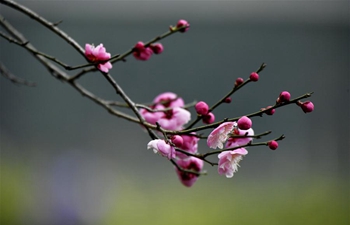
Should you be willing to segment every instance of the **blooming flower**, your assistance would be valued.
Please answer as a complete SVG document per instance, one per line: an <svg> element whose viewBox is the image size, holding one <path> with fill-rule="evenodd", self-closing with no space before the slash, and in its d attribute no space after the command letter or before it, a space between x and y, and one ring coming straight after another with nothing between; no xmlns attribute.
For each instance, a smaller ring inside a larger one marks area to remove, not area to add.
<svg viewBox="0 0 350 225"><path fill-rule="evenodd" d="M233 122L226 122L224 123L223 123L213 130L209 135L207 139L207 144L209 147L214 149L218 148L222 149L223 148L223 144L228 138L228 134L230 134L233 129L235 125L235 123Z"/></svg>
<svg viewBox="0 0 350 225"><path fill-rule="evenodd" d="M158 139L150 141L147 145L147 149L153 148L154 153L158 153L164 157L166 157L169 159L175 158L175 148L168 144L163 140L159 139Z"/></svg>
<svg viewBox="0 0 350 225"><path fill-rule="evenodd" d="M196 172L200 172L202 170L203 166L203 161L197 158L193 157L189 157L188 159L184 160L181 159L177 161L177 164L182 168L187 170L191 170ZM179 170L180 169L175 168L178 176L182 184L188 187L190 187L195 183L198 178L198 175L191 173L184 172Z"/></svg>
<svg viewBox="0 0 350 225"><path fill-rule="evenodd" d="M166 93L159 94L153 101L153 103L158 104L160 104L167 108L176 107L182 107L186 104L184 104L184 100L180 97L178 97L175 93L169 92L164 92Z"/></svg>
<svg viewBox="0 0 350 225"><path fill-rule="evenodd" d="M231 178L238 169L239 165L239 163L243 158L244 155L248 154L248 151L244 148L240 148L232 151L225 151L219 154L218 156L219 160L218 167L218 172L220 175L225 174L227 178Z"/></svg>
<svg viewBox="0 0 350 225"><path fill-rule="evenodd" d="M183 129L183 125L190 121L191 117L191 116L190 112L184 109L179 107L175 107L175 108L165 111L162 116L157 122L159 123L162 128L169 130L179 130Z"/></svg>
<svg viewBox="0 0 350 225"><path fill-rule="evenodd" d="M85 46L85 55L88 60L93 63L107 60L111 58L111 57L110 53L107 53L105 47L104 49L103 44L101 44L95 47L93 45L87 44ZM108 73L109 69L113 68L112 67L112 64L109 62L104 62L106 63L101 63L97 65L98 69L103 72Z"/></svg>
<svg viewBox="0 0 350 225"><path fill-rule="evenodd" d="M179 130L183 129L183 125L187 123L191 118L190 112L180 107L184 107L184 102L182 98L178 98L176 94L170 92L166 92L156 97L153 102L154 103L150 108L155 109L161 110L156 112L151 112L145 109L141 109L140 112L144 119L148 122L155 125L157 121L161 127L165 129L172 130Z"/></svg>
<svg viewBox="0 0 350 225"><path fill-rule="evenodd" d="M247 144L253 139L250 137L242 137L236 138L233 136L243 136L247 135L250 136L254 135L254 130L251 128L247 130L242 130L236 127L238 123L234 122L234 129L232 134L231 132L231 137L229 137L225 145L225 148L231 148Z"/></svg>
<svg viewBox="0 0 350 225"><path fill-rule="evenodd" d="M198 141L201 140L197 137L193 135L181 135L183 141L181 146L177 146L177 147L190 153L196 153L198 149ZM189 157L185 154L178 151L176 151L176 156L179 158L184 159ZM193 134L195 134L195 132L190 133Z"/></svg>
<svg viewBox="0 0 350 225"><path fill-rule="evenodd" d="M148 60L152 55L153 54L153 50L149 47L145 47L143 42L138 42L134 47L133 55L136 59L144 61Z"/></svg>

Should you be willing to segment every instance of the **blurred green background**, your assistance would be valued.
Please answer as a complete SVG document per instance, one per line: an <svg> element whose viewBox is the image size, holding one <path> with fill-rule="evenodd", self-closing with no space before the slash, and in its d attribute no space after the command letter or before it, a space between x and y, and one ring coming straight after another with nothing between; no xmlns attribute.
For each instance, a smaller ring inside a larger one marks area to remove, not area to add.
<svg viewBox="0 0 350 225"><path fill-rule="evenodd" d="M288 137L281 142L278 150L272 151L265 147L251 148L232 180L218 175L215 167L204 166L210 175L201 177L193 187L187 189L178 181L172 165L166 160L146 149L149 138L140 127L112 116L95 104L75 92L70 86L55 79L34 59L22 49L0 38L0 60L13 74L38 83L36 88L15 85L0 77L1 187L1 201L0 222L5 225L28 224L78 225L101 224L283 224L349 224L349 62L349 1L231 1L225 2L169 1L27 1L19 1L53 22L64 20L59 26L82 45L86 43L103 44L111 54L124 52L138 41L147 41L165 31L180 19L187 19L191 25L189 32L172 36L162 41L165 49L161 55L154 56L147 62L137 61L131 57L124 63L114 64L111 74L135 102L148 102L161 92L172 91L183 97L185 101L202 100L212 104L230 89L237 77L246 77L264 62L269 66L261 73L259 82L249 85L234 96L231 104L222 106L215 113L217 119L239 116L273 104L280 91L288 90L295 97L314 90L315 112L305 115L298 107L290 106L278 110L273 117L253 118L253 127L256 133L272 130L271 138L284 134ZM0 13L26 36L37 48L73 65L81 64L85 61L63 41L33 21L4 5L0 5ZM107 99L120 100L108 83L98 73L85 75L80 82L94 93ZM209 151L204 142L198 147L201 152Z"/></svg>

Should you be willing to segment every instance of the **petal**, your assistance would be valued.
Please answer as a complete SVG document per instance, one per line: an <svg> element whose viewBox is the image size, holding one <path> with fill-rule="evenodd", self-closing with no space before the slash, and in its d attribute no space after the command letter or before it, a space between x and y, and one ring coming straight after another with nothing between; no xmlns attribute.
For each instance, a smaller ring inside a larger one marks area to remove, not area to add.
<svg viewBox="0 0 350 225"><path fill-rule="evenodd" d="M157 139L155 140L150 141L147 145L147 149L148 149L152 148L155 154L156 153L158 152L158 145L157 145L159 141L162 141L158 139Z"/></svg>
<svg viewBox="0 0 350 225"><path fill-rule="evenodd" d="M207 145L211 148L215 149L218 148L222 149L223 148L223 144L228 138L228 134L233 130L234 126L234 122L226 122L224 123L223 123L212 131L209 135L207 141Z"/></svg>

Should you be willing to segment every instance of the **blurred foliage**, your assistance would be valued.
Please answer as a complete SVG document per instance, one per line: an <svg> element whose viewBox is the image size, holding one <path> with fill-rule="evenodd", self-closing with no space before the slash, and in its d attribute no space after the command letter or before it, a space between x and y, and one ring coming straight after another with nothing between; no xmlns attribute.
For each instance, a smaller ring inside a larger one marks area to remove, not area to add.
<svg viewBox="0 0 350 225"><path fill-rule="evenodd" d="M306 180L300 179L287 182L279 181L273 182L245 181L239 177L231 179L222 185L214 179L202 179L191 188L182 187L180 183L174 186L174 179L151 182L154 178L146 185L128 176L119 179L115 189L110 194L109 199L112 203L98 221L88 221L82 218L78 224L99 224L103 225L118 224L150 224L154 225L173 224L254 224L284 225L293 224L349 224L349 183L340 179L319 179L315 178ZM11 225L16 224L32 224L26 215L31 214L30 207L40 207L32 218L45 217L41 223L49 222L47 216L39 214L44 211L33 196L35 185L22 182L24 176L30 175L30 171L18 165L10 165L1 163L1 224ZM45 199L45 193L40 197ZM48 197L47 202L53 201ZM222 176L218 178L227 180ZM71 224L68 220L66 224Z"/></svg>
<svg viewBox="0 0 350 225"><path fill-rule="evenodd" d="M204 188L199 186L188 189L176 187L162 187L166 190L143 190L137 189L137 185L132 185L125 188L126 192L116 204L115 209L106 219L103 224L202 224L267 224L271 225L306 224L310 225L331 224L349 224L349 191L345 182L339 186L332 180L320 180L312 183L298 180L285 183L263 183L257 187L246 183L234 184L232 179L232 189L222 188L217 183L205 184Z"/></svg>

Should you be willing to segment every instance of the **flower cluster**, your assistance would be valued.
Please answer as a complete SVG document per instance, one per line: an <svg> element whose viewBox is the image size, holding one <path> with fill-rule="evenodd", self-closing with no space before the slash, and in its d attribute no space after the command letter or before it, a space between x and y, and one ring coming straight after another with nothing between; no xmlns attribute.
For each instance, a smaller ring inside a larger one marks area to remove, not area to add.
<svg viewBox="0 0 350 225"><path fill-rule="evenodd" d="M314 111L314 104L310 101L301 102L301 100L310 97L312 93L307 93L292 100L289 91L282 91L276 99L275 104L238 118L227 117L215 123L215 116L213 112L220 104L232 102L232 95L244 86L251 82L258 82L260 78L260 72L267 66L264 62L257 71L251 72L246 79L238 77L235 81L232 89L210 107L203 101L196 102L194 109L197 114L196 119L185 128L185 124L191 120L191 114L185 105L182 98L171 92L166 92L158 95L149 106L133 102L125 93L114 78L106 74L104 76L138 118L131 119L130 115L125 114L111 107L125 107L125 105L99 98L85 89L74 81L86 73L94 71L94 69L83 70L72 76L67 75L50 66L50 72L59 78L68 82L82 94L105 108L111 113L119 117L138 123L147 130L152 140L147 144L147 148L169 160L175 167L175 171L182 184L188 187L192 186L202 173L204 161L213 166L217 165L219 174L231 179L237 171L240 162L248 153L246 148L263 145L267 146L272 150L276 150L279 145L278 141L283 139L284 135L266 142L253 142L253 139L258 139L272 132L270 131L260 134L254 134L251 117L268 115L272 117L278 108L291 104L297 105L305 114ZM149 43L138 42L129 50L119 55L111 56L102 44L96 46L86 43L84 54L89 63L85 65L75 66L66 65L53 57L31 49L25 44L19 45L31 51L35 57L44 57L54 62L68 70L80 69L84 67L94 66L104 73L108 73L114 63L125 60L129 55L133 55L137 60L148 61L153 54L161 54L164 50L162 43L155 43L177 32L184 33L189 30L190 24L185 20L179 20L175 26L171 26L167 32L155 37ZM198 150L198 140L207 138L207 146L212 149L220 149L201 154ZM218 162L211 162L207 157L214 154L218 156ZM201 131L214 128L206 138ZM61 36L70 43L72 42L67 35ZM201 120L206 125L195 126ZM10 41L14 42L12 38L2 35ZM38 19L36 15L32 14L33 17ZM47 23L46 26L55 26Z"/></svg>
<svg viewBox="0 0 350 225"><path fill-rule="evenodd" d="M255 72L250 73L246 80L240 77L235 80L233 89L216 103L211 108L205 101L200 101L195 104L194 109L197 114L196 120L188 126L187 131L184 126L191 120L191 114L185 107L184 100L176 94L171 92L166 92L159 95L154 99L151 105L139 107L139 113L149 125L141 123L145 126L156 125L157 130L151 138L155 138L147 144L147 148L164 157L171 161L175 166L175 170L182 184L190 188L196 181L202 172L204 161L212 165L218 165L218 173L229 178L233 177L238 170L240 161L248 154L247 147L262 145L267 145L272 151L278 148L278 141L283 139L284 136L266 142L258 143L253 143L253 138L258 138L266 134L255 135L253 130L251 117L267 115L271 116L275 113L277 108L293 103L299 106L305 114L314 111L314 104L310 101L301 102L304 97L293 99L288 91L282 91L277 98L274 105L266 107L255 113L235 119L226 119L214 125L215 120L215 116L212 111L219 105L223 103L231 103L232 100L231 95L237 90L241 88L250 82L257 82L260 78L259 72L263 70L266 65L262 64L260 68ZM113 66L110 62L111 56L101 44L96 47L86 43L85 50L85 55L89 62L94 63L100 71L107 73ZM160 43L155 43L153 41L163 39L159 37L148 43L137 42L133 48L125 55L132 54L137 60L146 61L150 59L153 54L161 54L165 47ZM209 148L218 150L204 154L198 153L198 142L203 136L193 131L203 130L214 126L217 127L209 133L207 140L207 144ZM170 32L164 36L177 32L185 33L189 30L190 24L185 20L179 20L175 26L170 26ZM213 154L217 154L218 158L218 163L213 163L207 160L206 157ZM195 129L190 129L201 120L205 125ZM164 138L158 137L159 134Z"/></svg>
<svg viewBox="0 0 350 225"><path fill-rule="evenodd" d="M183 129L183 125L187 123L191 119L191 115L189 111L183 108L184 106L184 102L182 98L171 92L167 92L159 95L153 100L153 104L149 107L153 110L151 111L148 109L141 109L140 112L144 119L149 123L154 124L158 123L162 128L169 130L179 130Z"/></svg>
<svg viewBox="0 0 350 225"><path fill-rule="evenodd" d="M202 119L203 123L208 124L214 123L215 119L215 115L211 112L210 113L208 104L202 101L200 101L195 105L195 109L198 115L202 116Z"/></svg>
<svg viewBox="0 0 350 225"><path fill-rule="evenodd" d="M243 116L236 122L227 122L223 123L213 130L209 135L207 139L207 145L211 148L218 148L222 149L226 141L225 148L230 149L231 148L235 150L221 152L218 156L219 160L218 167L218 174L225 174L229 178L233 177L234 173L238 170L239 163L242 159L244 155L248 154L248 151L244 147L238 148L241 146L247 144L252 140L251 136L255 134L251 127L251 120L247 117ZM244 125L244 128L240 127L240 123ZM250 126L247 126L248 123Z"/></svg>
<svg viewBox="0 0 350 225"><path fill-rule="evenodd" d="M196 154L198 149L198 143L199 139L196 134L193 132L185 135L174 135L169 138L168 143L161 139L152 140L148 144L148 148L152 148L156 154L158 153L163 156L176 161L177 165L183 169L182 171L176 168L177 173L181 182L188 187L192 186L197 179L198 175L192 173L184 172L183 170L190 170L196 172L200 172L203 167L203 161L195 157L191 157L184 153ZM153 124L157 123L163 128L167 130L182 130L184 125L190 120L191 116L190 112L183 108L185 106L184 101L182 98L171 92L167 92L159 95L153 100L153 104L149 107L153 110L151 112L149 109L141 108L140 113L147 122Z"/></svg>
<svg viewBox="0 0 350 225"><path fill-rule="evenodd" d="M159 54L163 52L164 49L162 44L160 43L150 44L150 45L146 47L144 43L140 41L134 47L133 52L133 56L137 59L143 61L149 60L153 53L155 54Z"/></svg>

